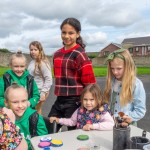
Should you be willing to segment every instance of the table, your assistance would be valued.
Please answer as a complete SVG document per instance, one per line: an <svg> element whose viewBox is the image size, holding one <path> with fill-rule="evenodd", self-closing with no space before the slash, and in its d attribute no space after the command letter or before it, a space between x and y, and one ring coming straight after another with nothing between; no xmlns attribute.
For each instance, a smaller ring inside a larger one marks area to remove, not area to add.
<svg viewBox="0 0 150 150"><path fill-rule="evenodd" d="M50 146L51 150L76 150L81 147L86 147L90 148L92 146L97 145L95 146L100 145L100 149L105 150L112 150L113 144L113 131L99 131L95 130L89 131L83 131L82 129L78 129L76 130L68 131L56 133L55 134L51 134L43 136L38 136L31 139L31 143L33 150L42 150L42 148L39 148L38 145L39 142L41 137L49 136L53 139L58 139L63 141L63 146L59 147L54 147ZM134 126L130 125L131 129L131 136L142 136L142 134L143 130ZM89 140L83 141L77 140L77 136L80 134L85 134L89 136ZM146 136L149 140L150 138L150 134L148 131Z"/></svg>

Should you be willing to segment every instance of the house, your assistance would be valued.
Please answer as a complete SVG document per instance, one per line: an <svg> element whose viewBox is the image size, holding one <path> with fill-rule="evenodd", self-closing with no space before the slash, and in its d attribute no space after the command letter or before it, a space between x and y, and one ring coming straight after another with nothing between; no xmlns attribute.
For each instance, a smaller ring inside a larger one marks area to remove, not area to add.
<svg viewBox="0 0 150 150"><path fill-rule="evenodd" d="M99 57L107 57L109 54L110 53L116 50L121 48L121 44L114 43L110 43L110 44L101 50L98 56Z"/></svg>
<svg viewBox="0 0 150 150"><path fill-rule="evenodd" d="M128 49L132 56L150 56L150 36L146 36L148 37L144 37L128 38L124 39L121 44L111 43L107 46L101 50L98 56L100 57L104 57L108 56L108 54L118 49L123 48Z"/></svg>
<svg viewBox="0 0 150 150"><path fill-rule="evenodd" d="M150 36L146 36L148 37L144 37L130 38L124 39L122 43L121 42L122 47L127 48L128 48L128 49L132 55L133 56L150 56Z"/></svg>

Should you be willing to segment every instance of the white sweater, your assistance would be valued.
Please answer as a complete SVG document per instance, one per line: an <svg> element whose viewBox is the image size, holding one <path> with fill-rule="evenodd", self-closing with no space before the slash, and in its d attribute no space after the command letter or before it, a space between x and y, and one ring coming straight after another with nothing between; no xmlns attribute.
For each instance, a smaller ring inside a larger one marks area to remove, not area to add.
<svg viewBox="0 0 150 150"><path fill-rule="evenodd" d="M33 60L29 63L28 70L33 77L34 75L34 78L36 82L40 93L47 93L49 91L52 84L52 75L51 68L48 63L47 65L45 62L42 62L41 67L42 76L39 70L36 70L36 74L34 74L35 64L35 60Z"/></svg>

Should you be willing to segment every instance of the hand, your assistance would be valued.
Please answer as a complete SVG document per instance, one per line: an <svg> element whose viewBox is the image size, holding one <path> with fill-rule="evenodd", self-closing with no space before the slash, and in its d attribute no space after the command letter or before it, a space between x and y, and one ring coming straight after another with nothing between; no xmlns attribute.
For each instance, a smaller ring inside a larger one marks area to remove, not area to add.
<svg viewBox="0 0 150 150"><path fill-rule="evenodd" d="M58 124L59 122L59 118L55 117L50 117L50 123L53 123L55 120Z"/></svg>
<svg viewBox="0 0 150 150"><path fill-rule="evenodd" d="M15 123L15 119L16 119L15 115L12 110L5 107L1 110L3 110L3 113L7 114L7 115L10 119L12 123Z"/></svg>
<svg viewBox="0 0 150 150"><path fill-rule="evenodd" d="M129 125L132 121L131 117L130 117L126 115L125 115L122 117L124 121L121 123L121 126L125 127Z"/></svg>
<svg viewBox="0 0 150 150"><path fill-rule="evenodd" d="M86 124L83 128L83 130L88 131L92 130L93 129L93 125L91 124Z"/></svg>
<svg viewBox="0 0 150 150"><path fill-rule="evenodd" d="M45 94L41 94L40 97L39 103L40 102L44 102L46 99Z"/></svg>

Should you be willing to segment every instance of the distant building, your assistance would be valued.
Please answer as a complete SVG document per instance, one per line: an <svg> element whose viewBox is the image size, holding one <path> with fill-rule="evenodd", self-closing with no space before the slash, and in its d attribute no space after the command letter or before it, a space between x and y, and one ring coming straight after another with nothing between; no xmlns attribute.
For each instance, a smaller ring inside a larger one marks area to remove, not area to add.
<svg viewBox="0 0 150 150"><path fill-rule="evenodd" d="M131 38L127 38L123 40L121 44L111 43L107 46L101 50L98 56L100 57L104 57L108 56L108 54L116 50L121 48L125 48L128 49L132 56L150 56L150 36L146 36L148 37L143 37Z"/></svg>
<svg viewBox="0 0 150 150"><path fill-rule="evenodd" d="M106 57L112 52L116 50L121 48L121 44L114 43L110 43L110 44L101 50L98 56L99 57Z"/></svg>
<svg viewBox="0 0 150 150"><path fill-rule="evenodd" d="M128 48L128 49L132 55L133 56L150 56L150 36L146 36L148 37L144 37L130 38L124 39L122 43L121 42L122 46L122 47L127 48Z"/></svg>

